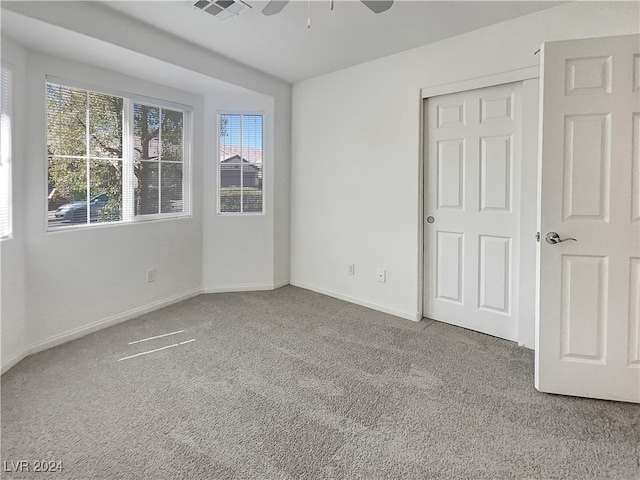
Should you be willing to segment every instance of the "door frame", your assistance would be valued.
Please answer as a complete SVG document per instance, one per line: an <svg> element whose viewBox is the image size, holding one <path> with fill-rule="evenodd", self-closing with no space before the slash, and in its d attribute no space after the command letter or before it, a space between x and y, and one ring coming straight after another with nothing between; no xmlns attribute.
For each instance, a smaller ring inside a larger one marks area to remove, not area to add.
<svg viewBox="0 0 640 480"><path fill-rule="evenodd" d="M426 118L426 104L429 98L449 94L512 83L522 82L521 175L516 181L520 182L520 257L518 261L520 265L519 307L514 316L518 318L518 344L531 349L535 347L536 288L538 246L535 235L539 228L538 211L538 175L539 89L540 65L534 66L422 88L420 94L420 103L419 188L418 231L419 249L418 310L422 319L427 298L425 276L429 259L425 251L425 238L424 234L425 216L424 208L427 177L428 146L425 141L427 125Z"/></svg>

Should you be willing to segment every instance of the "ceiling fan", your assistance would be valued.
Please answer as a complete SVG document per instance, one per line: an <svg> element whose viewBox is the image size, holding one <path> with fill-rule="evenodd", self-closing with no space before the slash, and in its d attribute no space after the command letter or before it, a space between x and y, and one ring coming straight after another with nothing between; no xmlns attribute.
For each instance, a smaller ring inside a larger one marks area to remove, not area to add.
<svg viewBox="0 0 640 480"><path fill-rule="evenodd" d="M377 14L387 11L393 4L395 0L361 0L359 1L369 8L373 12ZM268 16L278 14L289 2L289 0L271 0L262 10L263 14ZM334 0L330 0L330 9L333 10L334 6Z"/></svg>

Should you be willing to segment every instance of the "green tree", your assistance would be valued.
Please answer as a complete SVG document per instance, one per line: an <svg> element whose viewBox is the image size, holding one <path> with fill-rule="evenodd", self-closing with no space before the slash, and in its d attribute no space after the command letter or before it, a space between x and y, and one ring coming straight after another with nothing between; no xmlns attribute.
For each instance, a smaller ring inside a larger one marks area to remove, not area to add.
<svg viewBox="0 0 640 480"><path fill-rule="evenodd" d="M122 98L90 92L53 84L47 84L47 136L49 163L48 170L48 181L50 190L56 190L49 202L57 204L69 201L81 201L99 193L106 192L109 198L109 204L102 210L113 213L120 212L122 197L122 120L123 102ZM98 159L86 160L87 155Z"/></svg>
<svg viewBox="0 0 640 480"><path fill-rule="evenodd" d="M53 84L47 84L48 115L47 122L49 163L48 178L50 191L56 191L49 203L64 203L70 201L80 201L99 193L106 192L110 201L101 211L103 220L115 220L122 208L123 148L123 98L91 92ZM160 188L174 189L173 196L169 190L163 198L168 202L174 197L182 194L182 169L184 112L138 104L134 104L134 162L135 214L158 213L158 192ZM160 150L164 161L177 162L163 167L161 179L158 164Z"/></svg>

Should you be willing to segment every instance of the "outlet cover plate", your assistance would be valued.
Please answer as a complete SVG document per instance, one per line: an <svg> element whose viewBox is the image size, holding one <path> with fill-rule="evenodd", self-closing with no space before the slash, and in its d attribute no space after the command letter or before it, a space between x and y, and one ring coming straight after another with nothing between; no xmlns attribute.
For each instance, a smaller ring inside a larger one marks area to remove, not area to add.
<svg viewBox="0 0 640 480"><path fill-rule="evenodd" d="M145 273L147 274L146 279L147 277L147 283L155 282L156 280L156 269L150 269Z"/></svg>

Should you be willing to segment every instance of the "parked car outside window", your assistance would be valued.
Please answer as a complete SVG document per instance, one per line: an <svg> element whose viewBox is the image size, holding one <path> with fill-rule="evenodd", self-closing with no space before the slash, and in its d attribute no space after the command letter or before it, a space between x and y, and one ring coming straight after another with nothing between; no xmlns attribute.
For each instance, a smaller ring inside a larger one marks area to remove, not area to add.
<svg viewBox="0 0 640 480"><path fill-rule="evenodd" d="M68 203L61 206L55 211L55 218L65 222L78 223L86 223L87 219L87 201L75 201L77 202ZM90 198L89 203L90 221L97 221L100 209L108 203L108 197L106 193L101 193Z"/></svg>

